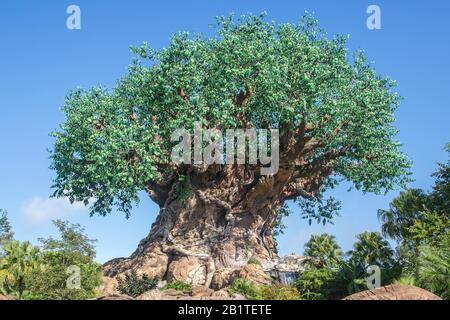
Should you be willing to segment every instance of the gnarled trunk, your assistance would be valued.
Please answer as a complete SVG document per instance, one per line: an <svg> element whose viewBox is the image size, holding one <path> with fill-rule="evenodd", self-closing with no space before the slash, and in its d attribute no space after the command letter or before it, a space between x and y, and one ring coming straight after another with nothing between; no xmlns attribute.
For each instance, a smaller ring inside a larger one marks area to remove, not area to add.
<svg viewBox="0 0 450 320"><path fill-rule="evenodd" d="M279 197L280 186L273 177L247 175L243 170L235 168L217 168L198 173L188 172L186 184L176 179L167 183L168 194L161 192L151 194L152 198L160 204L160 213L152 227L148 236L140 242L138 248L129 258L115 259L104 265L105 276L114 277L131 270L170 281L179 280L192 284L209 286L215 272L224 268L236 268L246 264L249 258L254 257L264 260L273 258L277 253L272 236L272 230L276 222L277 208L280 204Z"/></svg>

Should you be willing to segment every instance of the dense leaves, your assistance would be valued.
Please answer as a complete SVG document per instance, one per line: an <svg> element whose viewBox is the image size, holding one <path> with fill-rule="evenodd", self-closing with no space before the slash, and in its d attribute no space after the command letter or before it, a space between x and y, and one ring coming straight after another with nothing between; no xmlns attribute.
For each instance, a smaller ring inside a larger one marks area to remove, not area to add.
<svg viewBox="0 0 450 320"><path fill-rule="evenodd" d="M41 257L42 262L38 268L33 269L28 276L29 286L29 291L27 298L32 299L49 300L78 300L92 298L98 294L98 289L102 282L102 272L101 265L94 261L95 255L94 245L95 241L88 238L84 232L84 228L77 224L71 224L65 221L57 220L53 222L60 234L60 239L54 239L52 236L47 239L40 239L42 252ZM79 287L72 287L68 285L68 281L71 276L78 276L74 272L79 273Z"/></svg>
<svg viewBox="0 0 450 320"><path fill-rule="evenodd" d="M152 289L155 289L159 281L155 278L151 278L144 274L140 276L137 275L136 271L132 270L123 277L118 278L117 281L118 281L117 290L123 294L133 297L137 297L146 292Z"/></svg>
<svg viewBox="0 0 450 320"><path fill-rule="evenodd" d="M12 232L12 228L7 216L7 212L1 209L0 210L0 255L1 253L1 247L7 243L13 240L14 233Z"/></svg>
<svg viewBox="0 0 450 320"><path fill-rule="evenodd" d="M102 282L102 274L101 265L94 262L95 252L93 244L95 241L88 239L84 233L84 229L78 225L59 220L53 222L60 233L60 239L49 238L40 240L42 247L34 247L28 242L9 241L4 247L5 255L0 260L0 288L3 294L12 295L18 299L51 300L73 300L95 298L98 294L98 290ZM75 276L73 286L69 282L71 276Z"/></svg>
<svg viewBox="0 0 450 320"><path fill-rule="evenodd" d="M337 243L335 237L327 234L322 234L320 235L312 235L309 241L305 244L305 248L304 255L313 259L313 264L317 266L323 266L327 265L331 266L337 264L341 260L343 255L341 249Z"/></svg>
<svg viewBox="0 0 450 320"><path fill-rule="evenodd" d="M216 37L208 38L181 33L174 35L168 47L158 51L150 49L146 44L132 49L137 55L128 72L111 91L101 88L86 90L77 89L68 95L63 109L66 118L59 131L52 133L56 140L52 155L52 168L58 173L54 185L56 195L92 204L92 214L108 214L114 206L128 215L141 190L149 191L152 181L163 181L168 174L180 169L168 159L174 143L169 138L175 129L183 128L192 129L196 121L209 128L279 128L282 140L294 134L295 144L314 142L314 147L299 155L297 171L305 177L326 159L326 169L323 174L350 181L359 189L369 192L383 192L407 181L409 162L399 150L399 143L395 141L394 112L400 100L394 90L395 82L378 75L362 53L349 54L346 48L346 40L341 35L329 40L311 16L305 16L299 23L277 25L266 22L262 16L245 16L236 21L233 17L218 18ZM318 204L327 222L337 206L334 201ZM280 145L282 162L292 147L290 143Z"/></svg>

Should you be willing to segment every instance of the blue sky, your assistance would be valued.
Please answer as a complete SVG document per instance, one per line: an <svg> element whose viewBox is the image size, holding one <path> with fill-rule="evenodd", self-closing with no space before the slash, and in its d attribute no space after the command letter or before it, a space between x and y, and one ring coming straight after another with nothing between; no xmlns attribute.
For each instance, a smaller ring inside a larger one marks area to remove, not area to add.
<svg viewBox="0 0 450 320"><path fill-rule="evenodd" d="M18 240L33 240L53 234L50 219L63 218L84 225L90 237L98 239L98 260L102 262L115 257L129 255L148 231L158 212L157 207L143 193L140 206L134 209L131 219L127 220L119 213L104 217L89 217L87 210L81 206L70 206L63 200L49 200L51 182L54 175L49 169L48 149L54 141L47 134L57 128L64 116L59 110L68 91L78 86L86 88L99 84L112 87L131 61L129 46L146 41L155 48L162 48L168 43L170 35L181 30L210 34L209 26L217 15L269 12L269 18L281 22L295 22L306 10L313 13L330 35L338 33L350 35L349 47L353 50L364 49L380 74L389 75L398 82L398 92L405 98L397 114L396 126L400 131L398 138L404 144L403 149L413 161L413 186L428 189L432 184L431 174L436 168L436 162L447 161L443 146L450 141L450 87L450 28L448 20L450 1L343 1L339 3L328 1L162 1L100 1L65 0L27 1L16 0L2 3L0 14L0 207L8 210ZM347 192L347 185L336 189L334 196L343 201L342 214L332 226L309 226L295 213L286 220L289 228L279 240L281 253L302 252L302 246L312 233L328 232L334 234L344 249L350 249L356 234L368 230L380 230L376 215L378 208L385 208L398 191L394 191L385 196L363 195L355 191ZM368 30L366 26L366 8L371 4L379 5L382 11L382 30ZM66 25L66 8L73 3L81 7L81 30L67 30Z"/></svg>

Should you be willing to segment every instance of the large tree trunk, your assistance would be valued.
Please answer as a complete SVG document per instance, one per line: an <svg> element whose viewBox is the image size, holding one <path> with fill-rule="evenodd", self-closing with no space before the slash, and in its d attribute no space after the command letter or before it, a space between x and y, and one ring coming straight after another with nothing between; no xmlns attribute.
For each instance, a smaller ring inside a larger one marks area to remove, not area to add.
<svg viewBox="0 0 450 320"><path fill-rule="evenodd" d="M115 259L104 265L105 276L114 277L131 270L170 281L179 280L192 284L209 286L215 272L224 268L236 268L246 264L249 258L255 257L263 261L275 257L276 249L272 235L272 230L276 222L277 209L280 204L280 191L282 187L274 177L256 176L252 173L248 176L244 170L230 167L226 169L220 168L210 169L206 172L188 174L187 190L181 190L179 180L170 181L167 185L168 193L151 194L152 198L161 205L160 212L147 237L141 241L137 249L129 258Z"/></svg>

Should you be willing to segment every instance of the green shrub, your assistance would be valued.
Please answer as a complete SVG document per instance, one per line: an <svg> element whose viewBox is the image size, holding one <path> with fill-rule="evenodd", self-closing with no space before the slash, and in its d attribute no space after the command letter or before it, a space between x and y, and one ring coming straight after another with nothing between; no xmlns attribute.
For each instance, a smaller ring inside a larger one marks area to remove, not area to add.
<svg viewBox="0 0 450 320"><path fill-rule="evenodd" d="M252 282L244 279L238 278L227 288L228 293L231 295L239 294L250 300L261 300L262 298L258 287Z"/></svg>
<svg viewBox="0 0 450 320"><path fill-rule="evenodd" d="M262 300L301 300L300 294L296 288L286 285L275 284L273 285L264 285L259 288L260 294Z"/></svg>
<svg viewBox="0 0 450 320"><path fill-rule="evenodd" d="M300 274L295 284L297 288L300 293L302 298L309 300L324 300L328 298L328 291L329 285L333 280L336 274L329 268L309 268Z"/></svg>
<svg viewBox="0 0 450 320"><path fill-rule="evenodd" d="M140 278L134 270L127 274L126 274L124 278L118 278L118 286L117 288L120 293L133 297L136 297L148 291L156 288L158 281L156 278L150 278L144 273Z"/></svg>
<svg viewBox="0 0 450 320"><path fill-rule="evenodd" d="M251 257L247 262L247 264L253 264L261 266L261 262L256 258L255 257Z"/></svg>
<svg viewBox="0 0 450 320"><path fill-rule="evenodd" d="M184 293L191 293L192 291L192 287L190 284L180 281L174 281L176 282L169 283L163 287L163 290L172 289L183 292Z"/></svg>

